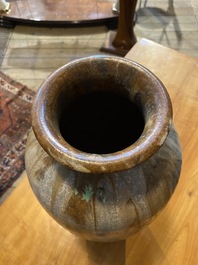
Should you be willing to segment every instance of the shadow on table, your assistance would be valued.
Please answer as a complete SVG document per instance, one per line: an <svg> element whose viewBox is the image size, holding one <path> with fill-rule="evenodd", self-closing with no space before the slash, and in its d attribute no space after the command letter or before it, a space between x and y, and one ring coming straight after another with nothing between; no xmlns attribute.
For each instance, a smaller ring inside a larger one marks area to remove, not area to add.
<svg viewBox="0 0 198 265"><path fill-rule="evenodd" d="M121 241L109 243L103 243L87 241L86 244L88 255L89 265L103 264L108 265L112 264L117 265L125 265L126 251L126 241Z"/></svg>
<svg viewBox="0 0 198 265"><path fill-rule="evenodd" d="M165 255L160 245L160 242L157 241L152 232L147 226L138 233L130 237L126 240L116 242L108 243L103 243L87 241L81 242L80 244L83 249L83 252L86 253L87 258L86 259L86 264L89 265L138 265L159 264L170 265L170 264Z"/></svg>

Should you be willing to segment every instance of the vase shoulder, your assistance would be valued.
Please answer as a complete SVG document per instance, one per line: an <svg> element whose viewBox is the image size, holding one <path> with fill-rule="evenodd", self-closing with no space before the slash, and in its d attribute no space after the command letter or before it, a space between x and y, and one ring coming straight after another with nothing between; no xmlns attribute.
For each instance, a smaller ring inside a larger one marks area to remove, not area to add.
<svg viewBox="0 0 198 265"><path fill-rule="evenodd" d="M178 181L181 167L181 153L177 133L172 125L167 138L164 143L157 152L144 162L128 170L112 173L95 174L78 172L61 164L48 155L41 146L32 131L28 138L26 153L26 168L28 177L33 190L41 204L53 217L59 223L70 231L87 239L97 241L113 241L123 239L136 232L144 225L150 222L162 208L166 205L175 189Z"/></svg>

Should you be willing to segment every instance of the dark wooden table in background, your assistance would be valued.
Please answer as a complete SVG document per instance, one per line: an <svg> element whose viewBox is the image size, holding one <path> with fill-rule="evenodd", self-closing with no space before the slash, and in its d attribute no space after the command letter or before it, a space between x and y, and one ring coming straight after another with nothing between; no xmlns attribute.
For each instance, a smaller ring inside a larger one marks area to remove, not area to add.
<svg viewBox="0 0 198 265"><path fill-rule="evenodd" d="M109 32L109 35L101 49L103 51L123 56L130 50L137 40L133 30L136 5L138 0L119 0L119 12L113 12L113 6L114 0L56 0L58 1L50 0L41 0L37 1L25 0L8 0L11 4L9 12L0 14L0 26L13 26L18 23L23 24L35 24L43 26L57 26L92 25L105 24L110 29L114 29L118 28L117 32Z"/></svg>
<svg viewBox="0 0 198 265"><path fill-rule="evenodd" d="M41 0L37 1L27 0L8 0L11 4L11 8L10 12L0 14L1 19L9 22L18 23L36 23L40 25L59 25L91 24L106 23L108 27L110 22L118 22L118 15L112 12L112 6L114 1L108 0L69 0Z"/></svg>

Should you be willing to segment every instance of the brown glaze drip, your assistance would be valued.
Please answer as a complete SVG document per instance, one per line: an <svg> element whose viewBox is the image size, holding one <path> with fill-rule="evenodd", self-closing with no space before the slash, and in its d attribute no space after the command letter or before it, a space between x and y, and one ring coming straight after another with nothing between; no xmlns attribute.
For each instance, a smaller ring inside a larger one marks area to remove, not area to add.
<svg viewBox="0 0 198 265"><path fill-rule="evenodd" d="M141 222L139 215L138 210L135 204L131 198L127 201L127 206L132 207L130 208L134 208L132 210L134 213L134 209L136 214L137 220L136 218L137 222L130 224L133 225L140 224Z"/></svg>
<svg viewBox="0 0 198 265"><path fill-rule="evenodd" d="M54 160L51 157L47 156L43 159L43 166L41 168L37 169L35 173L35 177L40 181L44 179L45 175L45 173L50 166L53 165ZM37 164L40 158L41 157L39 157L35 164Z"/></svg>
<svg viewBox="0 0 198 265"><path fill-rule="evenodd" d="M75 195L76 194L72 195L68 202L67 201L66 213L74 220L76 224L79 224L84 225L86 221L87 214L90 208L90 202L87 202L83 200L82 201L81 194Z"/></svg>
<svg viewBox="0 0 198 265"><path fill-rule="evenodd" d="M63 182L61 178L57 177L56 179L57 180L53 182L52 190L51 199L51 210L53 213L55 206L55 205L57 201L57 196L63 184Z"/></svg>
<svg viewBox="0 0 198 265"><path fill-rule="evenodd" d="M96 193L94 193L94 195L92 199L93 213L94 220L95 232L97 232L98 231L97 222L96 205Z"/></svg>
<svg viewBox="0 0 198 265"><path fill-rule="evenodd" d="M78 224L85 224L86 222L86 218L89 218L88 213L90 213L92 207L93 217L94 221L95 231L97 231L97 222L96 205L97 193L98 185L102 177L102 175L96 175L88 176L90 175L78 176L78 173L77 175L74 184L75 189L74 187L73 193L71 197L67 203L65 208L65 212ZM83 177L83 182L82 180Z"/></svg>

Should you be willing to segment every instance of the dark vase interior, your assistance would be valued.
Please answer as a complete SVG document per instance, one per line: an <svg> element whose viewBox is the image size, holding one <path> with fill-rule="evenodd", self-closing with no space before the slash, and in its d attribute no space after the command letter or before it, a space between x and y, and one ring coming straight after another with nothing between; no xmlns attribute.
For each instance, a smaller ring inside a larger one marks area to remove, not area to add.
<svg viewBox="0 0 198 265"><path fill-rule="evenodd" d="M109 91L94 91L80 94L79 94L72 98L67 104L63 104L64 100L62 98L62 110L61 110L59 123L60 131L63 137L70 145L79 150L87 153L104 154L116 152L124 149L133 144L141 135L144 129L144 124L145 124L143 115L138 106L130 100L127 96Z"/></svg>

